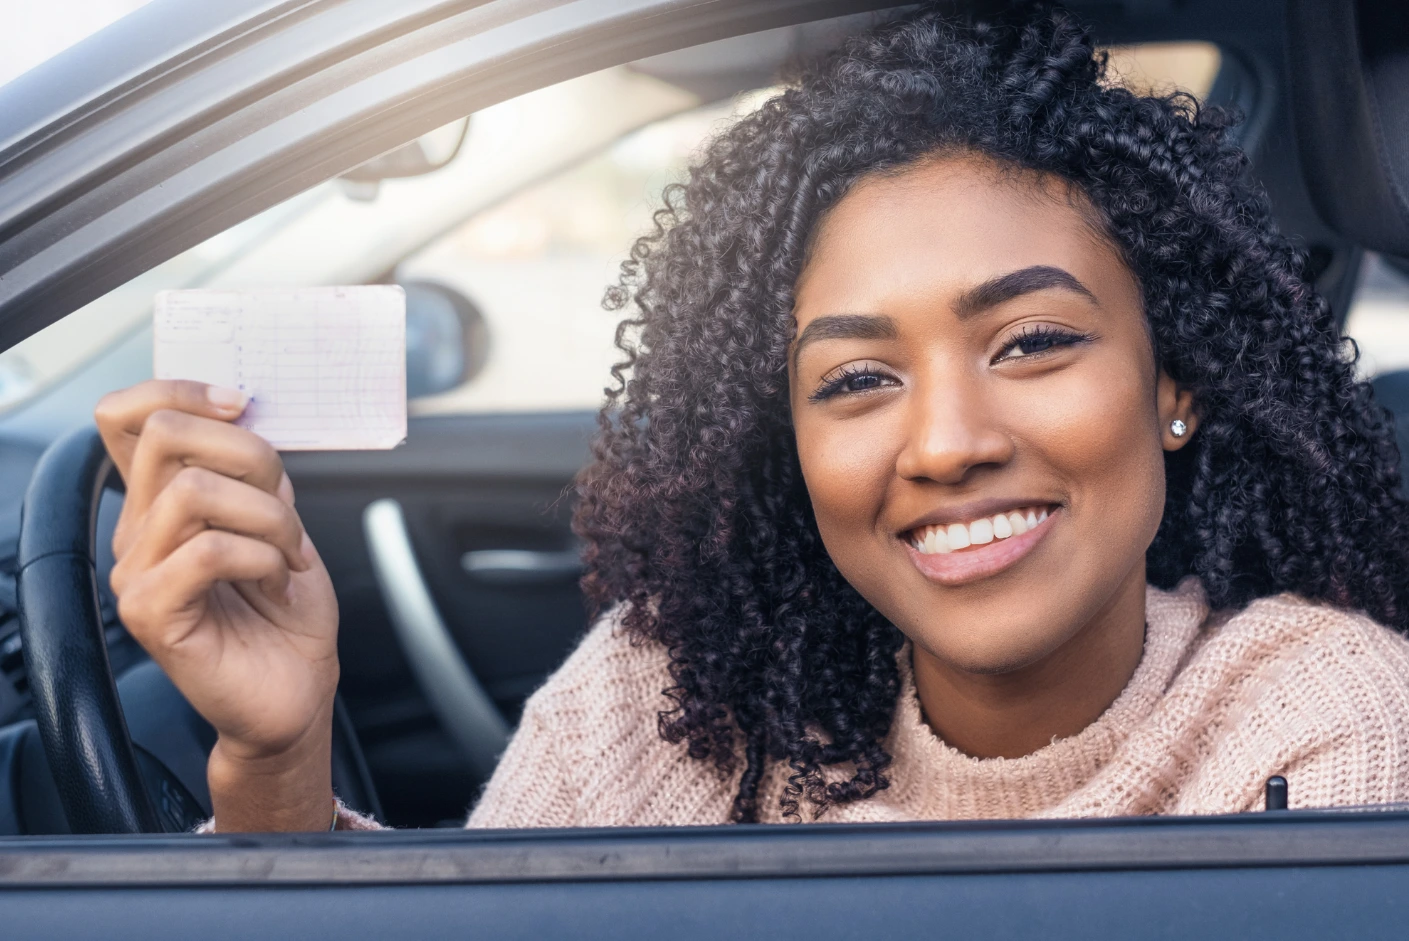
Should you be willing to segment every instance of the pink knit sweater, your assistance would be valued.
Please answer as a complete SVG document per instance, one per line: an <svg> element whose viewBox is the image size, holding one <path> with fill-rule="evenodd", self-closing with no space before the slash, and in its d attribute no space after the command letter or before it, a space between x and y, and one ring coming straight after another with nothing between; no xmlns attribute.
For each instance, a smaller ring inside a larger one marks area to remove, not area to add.
<svg viewBox="0 0 1409 941"><path fill-rule="evenodd" d="M832 808L823 817L830 821L884 821L1240 812L1260 808L1266 779L1277 773L1288 778L1291 807L1345 806L1409 800L1409 641L1366 618L1287 595L1262 599L1235 613L1210 613L1198 583L1190 578L1173 592L1148 589L1146 650L1127 687L1101 717L1080 733L1017 759L974 759L944 744L924 722L910 673L908 648L902 656L902 689L887 748L894 757L889 788L864 802ZM527 703L522 722L467 824L471 827L542 827L713 824L727 822L737 779L726 779L657 735L657 713L668 705L661 692L669 683L666 652L654 645L633 644L608 621L595 627L566 662ZM776 822L783 774L775 768L761 790L761 816ZM345 811L339 826L358 829L376 825Z"/></svg>

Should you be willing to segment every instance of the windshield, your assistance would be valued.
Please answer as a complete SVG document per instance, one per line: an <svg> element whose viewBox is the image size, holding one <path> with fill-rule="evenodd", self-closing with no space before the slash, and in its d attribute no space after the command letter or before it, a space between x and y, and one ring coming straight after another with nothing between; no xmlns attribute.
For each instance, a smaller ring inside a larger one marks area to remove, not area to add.
<svg viewBox="0 0 1409 941"><path fill-rule="evenodd" d="M31 0L0 0L0 21L6 25L0 32L0 86L5 84L126 15L147 4L150 0L63 0L57 3L36 3Z"/></svg>
<svg viewBox="0 0 1409 941"><path fill-rule="evenodd" d="M613 342L616 318L601 309L602 294L636 235L648 230L663 185L681 177L692 153L711 133L758 105L774 91L766 86L714 98L709 89L687 88L662 78L671 74L650 60L590 74L513 99L472 115L463 147L446 167L422 176L384 181L369 193L349 179L327 181L155 267L0 355L0 412L10 412L72 376L85 388L73 390L85 416L101 393L150 376L149 327L154 293L168 288L357 284L391 280L446 285L477 308L488 328L487 362L455 389L413 403L415 413L595 409L617 354ZM1112 47L1111 78L1142 90L1186 89L1201 96L1208 92L1221 60L1217 48L1201 42ZM541 367L547 342L552 368ZM53 424L47 412L30 423ZM104 356L104 368L83 368ZM8 430L23 430L7 415Z"/></svg>

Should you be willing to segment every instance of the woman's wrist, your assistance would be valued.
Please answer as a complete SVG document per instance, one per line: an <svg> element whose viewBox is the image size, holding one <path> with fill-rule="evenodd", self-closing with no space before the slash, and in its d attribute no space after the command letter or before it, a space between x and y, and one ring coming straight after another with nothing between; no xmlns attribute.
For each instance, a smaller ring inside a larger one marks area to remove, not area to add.
<svg viewBox="0 0 1409 941"><path fill-rule="evenodd" d="M321 724L294 747L276 755L254 756L238 746L223 739L217 741L208 761L207 774L217 832L324 831L328 829L332 806L331 763L331 723Z"/></svg>

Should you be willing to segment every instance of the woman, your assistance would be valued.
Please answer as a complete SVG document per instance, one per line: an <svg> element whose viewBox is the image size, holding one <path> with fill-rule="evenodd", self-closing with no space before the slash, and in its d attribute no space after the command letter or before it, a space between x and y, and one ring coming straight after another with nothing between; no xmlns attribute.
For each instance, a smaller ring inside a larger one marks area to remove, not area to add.
<svg viewBox="0 0 1409 941"><path fill-rule="evenodd" d="M1409 798L1409 641L1409 537L1392 435L1292 245L1278 233L1219 112L1181 96L1148 99L1105 85L1089 37L1060 10L1014 26L951 26L930 10L857 39L712 142L631 260L609 303L637 310L618 335L626 355L580 490L577 530L587 544L585 591L601 618L581 646L537 694L469 822L475 827L1237 812L1254 808L1269 775L1287 776L1294 807L1372 803ZM219 830L323 829L330 825L330 711L337 678L335 598L274 451L231 423L245 404L237 392L155 381L107 397L97 420L128 485L112 579L126 624L220 734L208 770ZM335 809L337 826L374 825Z"/></svg>

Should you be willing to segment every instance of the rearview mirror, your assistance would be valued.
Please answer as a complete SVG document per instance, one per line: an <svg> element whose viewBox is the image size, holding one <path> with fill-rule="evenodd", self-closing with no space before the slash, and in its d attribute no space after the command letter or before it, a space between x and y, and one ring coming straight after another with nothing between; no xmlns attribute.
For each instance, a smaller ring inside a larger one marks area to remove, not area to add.
<svg viewBox="0 0 1409 941"><path fill-rule="evenodd" d="M437 129L375 158L345 173L339 178L347 195L352 198L364 201L376 199L382 180L421 176L443 168L459 154L467 135L470 119L468 116Z"/></svg>
<svg viewBox="0 0 1409 941"><path fill-rule="evenodd" d="M470 380L482 369L487 358L489 342L487 325L477 305L459 291L442 283L427 281L410 281L402 285L406 295L406 375L408 399L430 396L450 390Z"/></svg>

